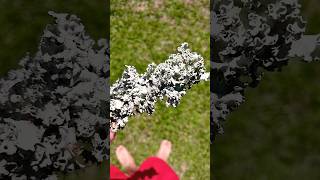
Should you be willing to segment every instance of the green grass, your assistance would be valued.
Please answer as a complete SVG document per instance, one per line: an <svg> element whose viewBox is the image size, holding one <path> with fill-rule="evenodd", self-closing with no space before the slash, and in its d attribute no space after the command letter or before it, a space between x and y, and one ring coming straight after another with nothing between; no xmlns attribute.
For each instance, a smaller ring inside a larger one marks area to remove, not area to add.
<svg viewBox="0 0 320 180"><path fill-rule="evenodd" d="M209 17L209 1L204 0L192 1L165 1L161 0L153 1L147 1L111 0L111 7L111 83L120 77L126 65L134 65L141 74L150 62L160 63L167 59L168 55L175 52L176 48L183 42L188 42L192 50L198 52L205 58L207 67L209 69ZM173 144L173 151L168 162L183 179L209 179L210 160L209 147L209 113L210 101L209 82L203 82L193 87L182 100L181 104L176 108L166 108L163 102L157 104L156 111L151 117L145 114L131 118L126 128L118 133L117 138L113 143L111 149L111 163L120 166L115 156L115 148L121 144L126 146L133 155L138 165L147 157L155 154L162 139L169 139Z"/></svg>
<svg viewBox="0 0 320 180"><path fill-rule="evenodd" d="M312 180L316 180L320 178L319 168L320 164L320 135L319 131L320 123L320 94L320 64L316 62L310 63L295 62L291 63L280 72L266 73L261 83L258 88L246 90L246 102L236 111L229 116L225 128L225 134L219 137L211 149L213 172L213 179L238 180L281 180L285 179L298 180L305 179ZM307 32L314 33L320 32L319 19L319 11L316 11L314 7L319 7L319 1L314 0L304 1L303 9L309 23Z"/></svg>

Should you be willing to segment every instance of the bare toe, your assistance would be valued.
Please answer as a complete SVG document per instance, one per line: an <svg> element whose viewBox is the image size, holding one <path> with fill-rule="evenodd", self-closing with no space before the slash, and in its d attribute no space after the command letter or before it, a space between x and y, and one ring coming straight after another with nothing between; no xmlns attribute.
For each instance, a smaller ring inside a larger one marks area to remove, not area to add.
<svg viewBox="0 0 320 180"><path fill-rule="evenodd" d="M133 158L129 152L124 146L121 145L116 148L116 155L119 162L126 170L128 174L131 174L135 172L137 168L137 167Z"/></svg>
<svg viewBox="0 0 320 180"><path fill-rule="evenodd" d="M161 159L165 161L167 161L170 155L172 148L172 144L171 142L167 140L163 140L160 145L160 147L156 156Z"/></svg>

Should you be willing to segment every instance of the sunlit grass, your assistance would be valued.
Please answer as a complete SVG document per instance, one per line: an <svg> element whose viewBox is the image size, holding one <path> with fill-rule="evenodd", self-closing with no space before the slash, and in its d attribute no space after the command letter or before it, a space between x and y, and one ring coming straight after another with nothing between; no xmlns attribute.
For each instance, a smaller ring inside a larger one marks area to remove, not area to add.
<svg viewBox="0 0 320 180"><path fill-rule="evenodd" d="M112 0L111 5L111 80L113 82L120 77L126 65L132 65L136 67L141 74L144 70L150 62L162 63L171 54L175 52L177 47L183 42L188 42L191 49L201 54L206 59L206 67L209 68L209 1L164 1L160 0L154 1L140 1ZM210 160L209 145L209 115L210 101L209 82L202 82L192 88L182 100L181 104L176 108L167 108L164 103L157 103L156 111L151 117L145 114L131 118L127 126L123 131L119 132L117 138L112 145L111 152L111 163L119 166L114 153L116 147L121 144L125 145L133 155L139 165L147 157L155 154L162 139L167 139L173 142L173 151L169 163L183 179L209 179Z"/></svg>

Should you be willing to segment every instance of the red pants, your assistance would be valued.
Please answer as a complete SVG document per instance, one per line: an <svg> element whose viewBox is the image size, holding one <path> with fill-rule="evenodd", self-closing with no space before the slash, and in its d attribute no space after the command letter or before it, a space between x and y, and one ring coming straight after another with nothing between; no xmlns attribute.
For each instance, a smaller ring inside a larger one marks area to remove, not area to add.
<svg viewBox="0 0 320 180"><path fill-rule="evenodd" d="M129 177L121 171L116 167L112 165L111 164L110 171L110 180L179 180L179 178L169 165L166 162L159 158L155 157L150 157L143 162L139 168L134 174Z"/></svg>

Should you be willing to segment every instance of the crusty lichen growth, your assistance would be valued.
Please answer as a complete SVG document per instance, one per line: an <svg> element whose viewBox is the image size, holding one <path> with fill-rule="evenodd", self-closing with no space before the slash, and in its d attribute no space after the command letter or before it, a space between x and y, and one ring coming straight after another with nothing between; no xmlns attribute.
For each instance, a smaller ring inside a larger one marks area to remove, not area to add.
<svg viewBox="0 0 320 180"><path fill-rule="evenodd" d="M151 115L155 110L155 102L159 99L167 98L166 102L167 106L171 106L176 107L179 103L181 98L191 86L199 82L208 78L208 74L205 69L203 58L198 54L190 50L187 43L183 43L177 50L177 53L169 56L168 60L158 65L153 64L149 64L145 74L138 74L135 68L131 66L128 66L123 73L122 77L113 84L110 90L110 95L111 99L110 104L110 127L112 131L117 131L120 129L125 127L129 117L137 113L141 113L145 112Z"/></svg>
<svg viewBox="0 0 320 180"><path fill-rule="evenodd" d="M108 158L108 125L109 111L108 102L109 54L107 41L102 39L96 42L86 35L83 24L80 23L80 19L73 15L50 12L49 14L55 18L55 22L47 26L43 33L37 53L33 56L28 56L21 60L19 69L10 71L7 75L0 80L0 179L56 179L55 171L69 172L104 160Z"/></svg>
<svg viewBox="0 0 320 180"><path fill-rule="evenodd" d="M285 66L292 57L298 57L308 62L318 60L320 53L319 49L320 39L318 35L305 35L306 23L303 19L300 12L301 6L297 0L266 0L262 1L246 0L215 0L211 7L211 102L211 140L213 140L217 134L223 133L223 124L227 115L240 106L244 101L244 90L248 87L256 87L262 79L264 70L268 71L281 70L281 67Z"/></svg>

